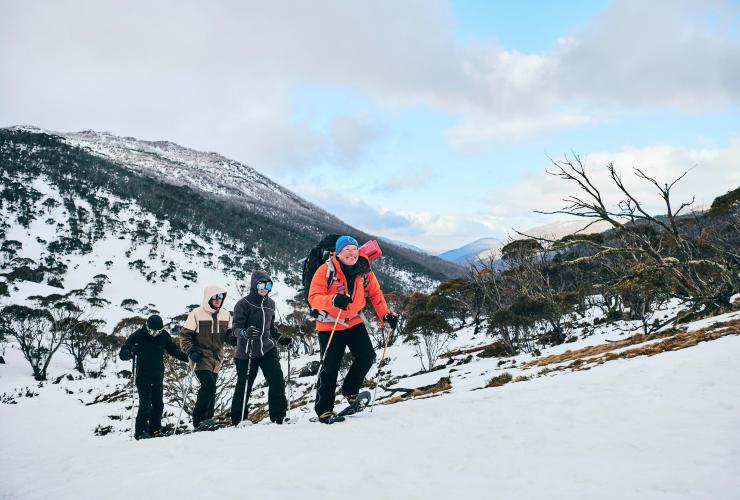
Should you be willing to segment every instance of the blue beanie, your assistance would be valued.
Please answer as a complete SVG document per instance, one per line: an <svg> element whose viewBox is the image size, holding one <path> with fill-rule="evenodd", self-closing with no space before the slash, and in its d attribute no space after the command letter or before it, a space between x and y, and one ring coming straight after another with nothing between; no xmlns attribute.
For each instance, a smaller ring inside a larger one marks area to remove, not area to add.
<svg viewBox="0 0 740 500"><path fill-rule="evenodd" d="M338 238L335 247L335 254L339 254L345 246L350 245L359 246L357 240L350 236L345 235Z"/></svg>

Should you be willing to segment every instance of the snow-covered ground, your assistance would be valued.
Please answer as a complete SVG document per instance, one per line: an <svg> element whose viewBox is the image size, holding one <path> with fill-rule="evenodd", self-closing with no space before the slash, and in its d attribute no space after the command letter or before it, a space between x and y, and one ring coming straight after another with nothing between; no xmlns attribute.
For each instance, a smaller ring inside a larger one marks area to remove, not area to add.
<svg viewBox="0 0 740 500"><path fill-rule="evenodd" d="M262 499L431 498L687 498L738 499L740 488L740 390L737 385L740 373L740 336L732 335L679 351L610 362L587 371L559 373L494 388L478 390L493 375L507 370L516 376L524 358L515 360L516 370L498 367L498 358L476 359L452 372L453 391L438 397L377 406L372 414L366 412L331 427L308 422L308 413L292 410L296 425L277 426L269 424L137 442L120 432L99 438L91 432L111 414L126 414L124 402L86 406L79 402L92 399L88 392L124 383L114 377L69 381L37 387L14 347L7 350L8 365L0 365L0 393L27 387L39 396L17 398L18 404L0 404L0 440L2 444L0 498L187 498L200 499L245 497ZM393 346L389 369L398 374L416 370L409 346ZM621 337L605 330L577 342L548 350L542 354L555 354ZM410 387L436 382L448 369L403 379L399 386ZM61 352L53 365L51 377L72 372L72 363ZM711 322L737 319L738 313L730 313ZM457 344L474 345L473 337L458 339ZM294 369L307 361L293 360ZM690 329L708 326L705 320Z"/></svg>

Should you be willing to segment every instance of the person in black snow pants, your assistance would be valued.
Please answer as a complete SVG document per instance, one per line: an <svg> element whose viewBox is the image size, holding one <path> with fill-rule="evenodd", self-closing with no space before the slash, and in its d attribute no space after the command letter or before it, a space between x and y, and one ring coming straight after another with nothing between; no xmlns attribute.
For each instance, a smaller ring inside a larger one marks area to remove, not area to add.
<svg viewBox="0 0 740 500"><path fill-rule="evenodd" d="M275 302L268 296L272 288L272 281L269 275L262 271L256 271L252 274L249 294L237 302L234 310L233 333L237 340L237 348L235 356L235 363L238 376L231 408L232 425L236 425L248 416L247 402L259 367L268 383L268 405L270 420L275 423L282 424L286 415L287 405L283 375L280 365L277 345L292 347L293 340L288 336L280 336L275 325ZM245 384L247 401L245 402ZM249 365L249 374L246 373Z"/></svg>
<svg viewBox="0 0 740 500"><path fill-rule="evenodd" d="M125 342L121 348L119 354L120 360L127 361L135 357L136 377L135 382L139 397L139 405L135 423L134 436L136 440L161 436L161 420L164 406L163 399L164 351L183 362L188 362L188 357L173 341L168 332L164 330L163 319L158 315L152 315L147 320L144 326L135 331Z"/></svg>

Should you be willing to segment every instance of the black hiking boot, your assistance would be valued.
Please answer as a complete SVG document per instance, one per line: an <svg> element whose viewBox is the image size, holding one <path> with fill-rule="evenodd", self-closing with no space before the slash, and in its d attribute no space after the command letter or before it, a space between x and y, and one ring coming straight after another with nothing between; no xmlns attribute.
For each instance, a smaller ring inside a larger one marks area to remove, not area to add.
<svg viewBox="0 0 740 500"><path fill-rule="evenodd" d="M146 432L141 432L143 433L136 434L134 435L134 439L138 441L138 440L149 439L153 436Z"/></svg>
<svg viewBox="0 0 740 500"><path fill-rule="evenodd" d="M323 413L319 416L319 422L326 424L332 424L336 422L341 422L345 420L344 416L338 416L335 412L330 410Z"/></svg>

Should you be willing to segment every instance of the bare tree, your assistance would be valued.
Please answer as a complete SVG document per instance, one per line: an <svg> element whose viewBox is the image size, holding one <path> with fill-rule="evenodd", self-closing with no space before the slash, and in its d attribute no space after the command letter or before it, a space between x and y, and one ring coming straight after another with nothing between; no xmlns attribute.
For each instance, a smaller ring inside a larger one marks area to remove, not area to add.
<svg viewBox="0 0 740 500"><path fill-rule="evenodd" d="M684 173L670 183L660 183L638 168L634 169L635 176L653 186L665 208L665 214L656 216L649 213L642 203L626 186L612 163L606 166L611 181L618 189L621 199L615 207L607 206L600 189L595 184L579 156L567 157L562 161L552 161L554 168L549 173L577 186L582 194L569 196L564 201L568 204L560 210L539 213L572 215L590 220L586 228L600 221L609 222L621 243L616 247L586 239L572 240L567 244L579 243L590 246L596 250L594 254L583 259L592 259L613 254L622 254L636 262L640 262L667 273L671 278L672 293L690 303L690 309L676 317L676 321L686 320L699 314L707 314L729 305L729 299L736 284L737 278L724 262L706 258L694 234L684 228L685 220L681 215L684 210L692 205L694 200L676 204L672 198L672 189L688 172Z"/></svg>

